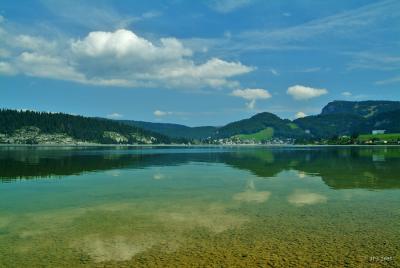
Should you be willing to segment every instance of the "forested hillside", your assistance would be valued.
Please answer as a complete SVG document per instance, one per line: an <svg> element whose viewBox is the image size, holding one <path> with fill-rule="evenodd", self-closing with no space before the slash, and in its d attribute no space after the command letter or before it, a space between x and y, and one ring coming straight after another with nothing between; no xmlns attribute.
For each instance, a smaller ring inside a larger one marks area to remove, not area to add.
<svg viewBox="0 0 400 268"><path fill-rule="evenodd" d="M364 124L364 129L379 129L386 130L387 133L400 133L400 109L398 110L380 113L373 117L368 119Z"/></svg>
<svg viewBox="0 0 400 268"><path fill-rule="evenodd" d="M400 110L400 101L334 101L329 103L323 108L321 113L322 115L335 114L349 114L356 115L367 118L374 116L380 113L388 112L396 110Z"/></svg>
<svg viewBox="0 0 400 268"><path fill-rule="evenodd" d="M354 113L342 113L322 114L313 116L309 116L294 120L297 125L303 129L309 130L312 138L330 138L335 136L348 135L348 136L362 134L370 134L374 130L384 130L388 133L400 133L400 110L393 110L395 111L383 112L376 112L373 116L363 117Z"/></svg>
<svg viewBox="0 0 400 268"><path fill-rule="evenodd" d="M35 143L35 137L41 134L63 134L77 141L97 143L121 143L125 144L136 143L170 143L171 139L163 135L147 131L137 127L131 126L110 120L91 118L60 113L52 113L29 111L20 111L4 109L0 111L0 134L2 134L3 140L9 138L12 140L12 136L18 135L22 140L24 135L29 135L29 142Z"/></svg>
<svg viewBox="0 0 400 268"><path fill-rule="evenodd" d="M251 118L238 121L228 124L218 129L216 136L223 138L229 137L240 134L252 134L269 128L273 129L274 136L284 138L293 138L300 137L304 135L304 131L291 121L286 119L282 119L275 115L267 112L263 112L255 115Z"/></svg>
<svg viewBox="0 0 400 268"><path fill-rule="evenodd" d="M126 120L122 120L119 122L126 124L144 129L150 131L155 132L174 138L180 138L201 140L210 137L214 137L217 127L210 126L190 127L183 125L178 124L162 123L157 123L140 121Z"/></svg>
<svg viewBox="0 0 400 268"><path fill-rule="evenodd" d="M356 102L334 101L323 108L321 114L300 118L295 120L283 119L274 114L266 112L260 113L249 118L233 122L221 127L206 126L192 127L176 124L123 120L118 121L100 118L93 118L57 113L36 112L32 111L0 110L0 143L31 143L48 144L52 143L71 144L93 143L110 144L160 144L193 142L198 143L241 143L296 142L305 142L325 140L345 136L355 137L361 134L370 134L372 130L384 130L388 133L400 133L400 109L396 109L400 102L384 101L374 101Z"/></svg>
<svg viewBox="0 0 400 268"><path fill-rule="evenodd" d="M350 135L363 132L364 124L365 119L360 116L352 114L320 114L322 115L310 116L294 120L294 123L311 134L311 137L318 138L329 138L334 136L343 135Z"/></svg>
<svg viewBox="0 0 400 268"><path fill-rule="evenodd" d="M384 130L388 133L400 133L400 102L394 101L361 101L357 102L343 101L334 101L327 104L322 110L321 114L317 115L308 116L294 120L282 119L274 114L266 112L260 113L255 115L250 118L233 122L221 127L188 127L183 125L134 121L124 121L122 122L137 126L172 137L184 137L190 139L204 140L209 139L213 140L234 138L237 140L261 142L273 139L294 139L308 141L324 139L328 139L339 136L355 136L361 134L370 134L373 129L380 129Z"/></svg>

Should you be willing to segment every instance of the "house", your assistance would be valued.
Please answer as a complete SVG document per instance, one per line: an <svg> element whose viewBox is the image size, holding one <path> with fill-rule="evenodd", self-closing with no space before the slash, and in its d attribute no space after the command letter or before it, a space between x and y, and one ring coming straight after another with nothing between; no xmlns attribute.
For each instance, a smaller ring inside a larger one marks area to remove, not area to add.
<svg viewBox="0 0 400 268"><path fill-rule="evenodd" d="M374 135L381 134L385 134L386 130L372 130L372 134Z"/></svg>

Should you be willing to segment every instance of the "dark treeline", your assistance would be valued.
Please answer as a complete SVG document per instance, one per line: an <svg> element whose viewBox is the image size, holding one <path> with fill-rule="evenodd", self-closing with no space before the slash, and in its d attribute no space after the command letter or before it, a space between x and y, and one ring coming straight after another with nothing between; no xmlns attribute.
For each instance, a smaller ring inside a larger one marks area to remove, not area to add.
<svg viewBox="0 0 400 268"><path fill-rule="evenodd" d="M30 111L21 111L5 109L0 109L0 133L12 135L17 130L29 126L33 126L39 128L42 133L54 134L55 133L63 133L68 135L75 139L85 141L100 143L116 143L113 140L104 136L105 131L117 132L122 135L129 139L127 143L137 143L138 141L134 136L153 137L157 139L156 143L165 143L178 142L160 134L147 131L137 127L124 124L115 121L103 119L71 115L60 113L53 113Z"/></svg>

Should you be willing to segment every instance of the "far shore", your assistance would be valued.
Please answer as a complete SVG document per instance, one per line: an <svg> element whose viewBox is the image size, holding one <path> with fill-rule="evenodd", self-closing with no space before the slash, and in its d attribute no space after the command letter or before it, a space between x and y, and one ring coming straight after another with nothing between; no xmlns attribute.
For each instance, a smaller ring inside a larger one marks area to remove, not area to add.
<svg viewBox="0 0 400 268"><path fill-rule="evenodd" d="M361 145L357 144L345 145L311 144L237 144L227 145L223 144L219 145L213 144L193 144L189 145L185 144L95 144L92 143L88 144L0 144L0 147L64 147L72 147L76 148L93 147L114 147L135 148L139 148L143 147L147 148L158 147L164 147L171 148L175 147L182 148L204 148L209 147L213 148L222 147L226 148L233 147L297 147L400 147L400 144L375 144Z"/></svg>

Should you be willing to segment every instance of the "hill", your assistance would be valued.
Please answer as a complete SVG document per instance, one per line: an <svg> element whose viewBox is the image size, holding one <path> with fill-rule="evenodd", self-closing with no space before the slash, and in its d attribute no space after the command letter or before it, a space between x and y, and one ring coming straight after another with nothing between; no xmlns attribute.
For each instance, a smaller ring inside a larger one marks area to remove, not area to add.
<svg viewBox="0 0 400 268"><path fill-rule="evenodd" d="M309 130L313 138L330 138L334 136L362 134L370 134L372 130L379 129L386 130L387 133L400 133L400 108L394 109L399 105L400 107L400 102L384 101L344 102L346 101L335 101L330 103L322 109L322 113L320 115L310 116L294 120L297 125L303 129Z"/></svg>
<svg viewBox="0 0 400 268"><path fill-rule="evenodd" d="M259 113L249 118L233 122L221 127L206 126L192 127L176 124L146 122L142 121L122 120L118 121L101 118L93 118L57 113L48 113L28 111L0 110L0 143L41 143L81 144L90 143L113 144L137 144L184 143L189 140L199 142L214 143L218 144L222 142L229 144L233 143L294 142L305 142L332 139L342 136L350 136L354 137L360 134L370 134L372 130L380 129L390 133L400 133L400 102L392 101L369 101L357 102L335 101L326 105L320 114L297 119L293 121L281 118L274 114L266 112Z"/></svg>
<svg viewBox="0 0 400 268"><path fill-rule="evenodd" d="M50 144L80 144L89 143L112 144L142 144L165 143L172 143L171 138L136 127L127 125L110 120L71 115L60 113L52 113L29 111L3 110L0 110L0 143L20 143L24 144L28 143L33 144L39 143Z"/></svg>
<svg viewBox="0 0 400 268"><path fill-rule="evenodd" d="M190 127L183 125L178 124L162 123L157 123L140 121L126 120L120 120L119 122L129 125L137 127L150 131L159 133L167 136L173 138L179 138L201 140L214 136L214 135L218 127L208 126L194 127Z"/></svg>
<svg viewBox="0 0 400 268"><path fill-rule="evenodd" d="M352 136L360 134L368 134L375 129L383 129L390 133L400 133L400 102L394 101L361 101L357 102L347 101L334 101L327 104L319 115L309 116L292 121L287 119L282 119L274 114L266 112L260 113L249 118L233 122L221 127L188 127L183 125L173 124L141 122L142 121L122 121L124 122L151 131L160 133L173 138L182 137L189 139L204 140L209 138L214 139L228 139L232 138L237 141L248 141L261 142L273 139L295 139L300 140L328 139L338 136Z"/></svg>
<svg viewBox="0 0 400 268"><path fill-rule="evenodd" d="M250 118L233 122L221 127L206 126L196 127L190 127L177 124L159 123L155 123L139 121L121 120L121 123L141 128L162 134L172 138L182 138L194 140L219 139L222 138L236 138L240 140L250 139L256 141L261 141L270 139L274 137L283 138L291 138L302 137L305 135L303 130L289 120L280 118L272 113L265 112L257 114Z"/></svg>
<svg viewBox="0 0 400 268"><path fill-rule="evenodd" d="M323 108L321 113L322 115L339 114L348 114L357 115L362 117L367 118L374 116L380 113L388 112L396 110L400 110L400 102L398 101L338 101L334 101L329 103Z"/></svg>
<svg viewBox="0 0 400 268"><path fill-rule="evenodd" d="M373 117L369 118L365 121L363 126L364 130L380 129L384 130L388 133L400 133L400 109L397 110L380 113Z"/></svg>
<svg viewBox="0 0 400 268"><path fill-rule="evenodd" d="M358 115L350 114L320 114L322 115L310 116L294 120L294 123L311 134L311 137L316 138L329 138L334 136L345 135L351 135L356 134L362 132L365 128L364 124L366 119Z"/></svg>
<svg viewBox="0 0 400 268"><path fill-rule="evenodd" d="M300 137L305 135L304 131L298 127L295 123L287 119L282 119L274 114L266 112L264 112L255 115L248 119L245 119L228 124L218 129L216 133L216 137L223 138L228 138L236 135L251 134L257 133L261 131L265 130L265 133L269 133L269 136L273 137L286 138L295 138ZM270 129L267 132L266 129Z"/></svg>
<svg viewBox="0 0 400 268"><path fill-rule="evenodd" d="M270 127L267 128L262 130L258 132L250 134L241 134L233 136L235 138L241 140L251 140L256 142L260 142L273 138L274 134L274 129Z"/></svg>

